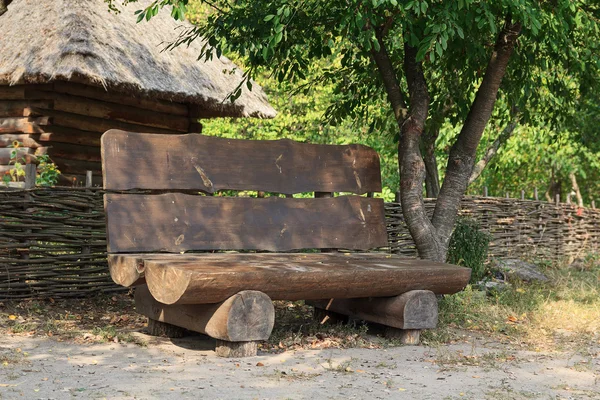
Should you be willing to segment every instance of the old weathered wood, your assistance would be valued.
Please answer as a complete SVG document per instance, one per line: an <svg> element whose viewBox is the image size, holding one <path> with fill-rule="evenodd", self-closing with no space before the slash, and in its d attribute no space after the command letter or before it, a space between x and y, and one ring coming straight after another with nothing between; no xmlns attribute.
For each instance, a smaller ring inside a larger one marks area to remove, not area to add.
<svg viewBox="0 0 600 400"><path fill-rule="evenodd" d="M50 124L50 117L22 117L20 118L0 118L0 133L39 133L43 132L43 126Z"/></svg>
<svg viewBox="0 0 600 400"><path fill-rule="evenodd" d="M146 286L142 285L136 288L135 297L136 311L152 319L182 327L192 331L206 334L212 338L233 342L241 342L268 339L273 329L275 313L271 299L263 293L256 291L242 291L219 303L213 304L165 305L154 299Z"/></svg>
<svg viewBox="0 0 600 400"><path fill-rule="evenodd" d="M257 341L243 342L232 342L217 340L216 342L215 353L220 357L233 358L252 357L257 355L258 343Z"/></svg>
<svg viewBox="0 0 600 400"><path fill-rule="evenodd" d="M10 86L0 85L0 100L24 100L26 99L39 100L47 98L44 94L37 98L32 96L32 91L47 90L52 90L54 84L44 84L40 85L16 85Z"/></svg>
<svg viewBox="0 0 600 400"><path fill-rule="evenodd" d="M436 327L438 318L438 305L436 296L433 292L424 290L413 290L394 297L381 297L327 300L312 301L307 303L317 308L342 314L353 318L381 324L401 329L431 329Z"/></svg>
<svg viewBox="0 0 600 400"><path fill-rule="evenodd" d="M113 91L109 91L101 87L95 87L87 85L70 82L55 82L53 88L56 92L68 94L81 97L94 99L112 103L121 104L163 113L182 116L188 116L188 109L186 105L178 103L164 101L153 98L144 98L127 95Z"/></svg>
<svg viewBox="0 0 600 400"><path fill-rule="evenodd" d="M30 107L52 108L52 101L1 101L0 99L0 117L26 117L35 116L36 113Z"/></svg>
<svg viewBox="0 0 600 400"><path fill-rule="evenodd" d="M24 158L27 154L31 154L34 153L34 150L29 148L20 148L16 149L12 148L0 148L0 165L8 165L12 160L16 160L22 163ZM12 155L13 151L17 151L14 159L13 159Z"/></svg>
<svg viewBox="0 0 600 400"><path fill-rule="evenodd" d="M368 249L387 245L387 236L385 227L383 201L356 196L344 196L328 199L312 199L268 197L263 199L251 198L233 198L189 195L178 193L154 195L106 194L106 211L109 216L107 230L109 252L146 252L150 251L177 252L190 250L243 249L278 251L311 248L329 248Z"/></svg>
<svg viewBox="0 0 600 400"><path fill-rule="evenodd" d="M455 293L465 287L470 277L470 269L422 260L415 260L399 257L371 257L359 255L332 253L288 253L270 254L266 257L243 253L239 254L215 254L206 260L200 255L190 261L191 255L183 255L183 261L177 261L177 254L168 260L145 260L145 278L151 293L160 302L166 304L195 304L220 302L242 290L260 290L275 300L290 300L336 298L354 298L378 296L394 296L413 290L429 290L437 294Z"/></svg>
<svg viewBox="0 0 600 400"><path fill-rule="evenodd" d="M121 129L130 130L136 132L144 132L168 134L178 133L175 130L165 129L113 120L82 115L62 111L39 109L32 106L32 110L51 117L53 124L65 127L96 132L104 132L111 129Z"/></svg>
<svg viewBox="0 0 600 400"><path fill-rule="evenodd" d="M31 163L29 163L25 165L25 189L30 189L36 186L36 175L37 174L36 165Z"/></svg>
<svg viewBox="0 0 600 400"><path fill-rule="evenodd" d="M101 163L101 155L99 147L78 145L77 144L63 143L56 143L52 142L48 144L51 146L48 153L52 158L70 159L74 160L87 161L97 163Z"/></svg>
<svg viewBox="0 0 600 400"><path fill-rule="evenodd" d="M0 134L0 148L9 147L14 145L14 142L18 142L22 144L22 146L31 148L42 147L47 145L39 142L40 134Z"/></svg>
<svg viewBox="0 0 600 400"><path fill-rule="evenodd" d="M142 258L138 258L125 255L115 254L108 254L108 264L111 277L113 281L119 285L127 287L140 285L145 283L144 274L144 262Z"/></svg>
<svg viewBox="0 0 600 400"><path fill-rule="evenodd" d="M146 189L171 190L193 189L211 193L220 190L258 190L287 194L316 191L327 192L343 191L361 194L373 191L381 191L380 165L377 153L368 147L357 145L342 146L305 144L289 140L255 141L228 139L193 134L177 136L142 134L112 130L102 136L102 146L104 165L104 187L109 190ZM131 165L136 165L136 174L131 174Z"/></svg>
<svg viewBox="0 0 600 400"><path fill-rule="evenodd" d="M126 105L91 99L86 97L68 95L56 93L53 99L53 109L55 110L97 118L113 120L122 122L167 129L183 132L187 132L191 121L186 117Z"/></svg>
<svg viewBox="0 0 600 400"><path fill-rule="evenodd" d="M83 160L70 159L54 156L53 155L52 159L54 163L58 166L61 173L68 174L83 174L83 171L91 170L95 176L101 176L102 173L101 164L100 162L96 162Z"/></svg>
<svg viewBox="0 0 600 400"><path fill-rule="evenodd" d="M170 324L150 318L148 319L147 330L149 335L155 336L173 338L182 338L185 334L185 329L175 325Z"/></svg>
<svg viewBox="0 0 600 400"><path fill-rule="evenodd" d="M398 340L401 344L408 345L418 345L420 341L420 334L421 330L415 329L400 329L392 327L386 327L384 336L389 339L393 339Z"/></svg>

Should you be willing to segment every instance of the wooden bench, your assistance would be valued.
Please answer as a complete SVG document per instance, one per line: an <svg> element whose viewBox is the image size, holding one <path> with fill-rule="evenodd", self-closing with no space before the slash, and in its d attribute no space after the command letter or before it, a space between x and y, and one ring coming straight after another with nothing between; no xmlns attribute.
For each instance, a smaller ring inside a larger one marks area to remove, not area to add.
<svg viewBox="0 0 600 400"><path fill-rule="evenodd" d="M359 145L318 145L297 143L289 140L257 141L225 139L194 134L180 135L145 134L111 130L102 135L102 161L110 272L114 281L124 286L136 286L136 309L149 318L149 327L165 329L173 325L207 334L216 339L218 353L225 356L256 355L256 342L268 339L274 324L274 309L271 300L313 300L315 305L328 312L335 312L405 330L409 341L422 329L435 327L437 320L437 295L457 292L467 284L471 270L456 266L380 253L359 253L355 251L386 247L388 243L383 201L371 196L381 190L379 157L373 149ZM224 196L222 191L258 191L258 197ZM293 194L312 192L315 198L292 198ZM342 192L355 195L336 195Z"/></svg>

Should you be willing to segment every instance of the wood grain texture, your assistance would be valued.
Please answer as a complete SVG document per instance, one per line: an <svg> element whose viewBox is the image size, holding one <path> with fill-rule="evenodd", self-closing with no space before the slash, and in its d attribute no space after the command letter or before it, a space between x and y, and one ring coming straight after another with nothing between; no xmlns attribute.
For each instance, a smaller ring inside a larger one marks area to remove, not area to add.
<svg viewBox="0 0 600 400"><path fill-rule="evenodd" d="M354 318L402 329L431 329L437 327L438 315L438 305L436 296L433 292L425 290L413 290L394 297L381 297L346 299L339 299L312 301L308 304L327 311L331 311Z"/></svg>
<svg viewBox="0 0 600 400"><path fill-rule="evenodd" d="M290 300L334 298L355 298L396 296L412 290L429 290L437 294L454 293L464 288L470 277L470 269L451 265L391 256L371 256L337 253L285 253L260 255L242 253L238 254L213 254L207 260L199 253L192 262L185 253L183 261L177 261L179 255L173 255L170 260L145 260L145 276L150 292L160 302L166 304L195 304L219 302L242 290L260 290L275 300Z"/></svg>
<svg viewBox="0 0 600 400"><path fill-rule="evenodd" d="M188 107L184 104L164 101L155 99L138 97L111 92L101 88L70 82L55 82L52 88L55 92L68 94L81 97L94 99L117 104L121 104L163 113L182 116L187 116L189 112Z"/></svg>
<svg viewBox="0 0 600 400"><path fill-rule="evenodd" d="M191 121L186 117L120 104L102 101L79 96L74 96L63 94L55 93L53 97L53 109L59 111L99 118L161 128L183 132L187 132Z"/></svg>
<svg viewBox="0 0 600 400"><path fill-rule="evenodd" d="M52 101L33 101L29 100L21 101L4 101L0 100L0 117L26 117L35 116L33 111L32 111L31 107L52 108Z"/></svg>
<svg viewBox="0 0 600 400"><path fill-rule="evenodd" d="M219 303L213 304L185 305L168 305L162 304L153 298L146 285L136 287L135 297L136 311L152 319L178 326L222 340L234 342L261 340L268 340L274 325L275 312L271 299L262 292L254 291L242 291Z"/></svg>
<svg viewBox="0 0 600 400"><path fill-rule="evenodd" d="M375 150L359 145L317 145L294 142L290 140L258 141L219 138L194 134L186 135L154 135L112 130L105 133L102 138L102 148L104 163L104 187L109 190L146 189L169 190L196 190L212 193L219 190L257 190L288 194L317 191L328 192L349 192L361 194L381 191L381 182L379 158ZM135 165L136 173L131 173L131 165Z"/></svg>
<svg viewBox="0 0 600 400"><path fill-rule="evenodd" d="M27 133L25 134L39 133L43 132L42 126L50 124L50 117L21 117L19 118L0 118L0 133Z"/></svg>
<svg viewBox="0 0 600 400"><path fill-rule="evenodd" d="M168 134L177 133L175 130L146 126L139 124L129 123L120 121L101 118L61 111L44 109L32 107L32 110L43 115L51 116L53 124L75 129L97 132L104 132L114 128L131 130L133 131Z"/></svg>
<svg viewBox="0 0 600 400"><path fill-rule="evenodd" d="M234 358L253 357L257 355L258 345L258 341L240 342L232 342L217 340L215 348L215 352L217 356L227 358Z"/></svg>
<svg viewBox="0 0 600 400"><path fill-rule="evenodd" d="M107 258L110 274L113 281L119 285L127 287L140 285L145 283L143 271L144 271L144 262L142 258L116 254L109 254Z"/></svg>
<svg viewBox="0 0 600 400"><path fill-rule="evenodd" d="M354 196L344 196L326 199L309 199L272 197L261 199L254 198L197 196L178 193L170 193L158 195L106 194L106 201L108 248L110 253L129 252L179 252L191 250L254 250L285 251L310 248L327 248L368 249L387 245L387 235L385 226L383 200Z"/></svg>

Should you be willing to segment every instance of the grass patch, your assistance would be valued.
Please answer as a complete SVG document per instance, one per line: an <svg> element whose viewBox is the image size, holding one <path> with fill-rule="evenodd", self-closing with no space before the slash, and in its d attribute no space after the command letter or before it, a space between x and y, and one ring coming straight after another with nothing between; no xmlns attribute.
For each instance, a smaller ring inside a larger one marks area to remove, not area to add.
<svg viewBox="0 0 600 400"><path fill-rule="evenodd" d="M520 341L534 348L545 348L549 345L566 346L572 348L596 338L600 329L600 268L572 269L563 264L543 267L543 271L550 279L545 283L525 283L515 279L505 290L491 294L476 290L469 286L462 292L444 297L440 302L440 328L424 332L423 339L431 343L444 343L460 338L460 332L465 330L495 335L500 334L516 341Z"/></svg>

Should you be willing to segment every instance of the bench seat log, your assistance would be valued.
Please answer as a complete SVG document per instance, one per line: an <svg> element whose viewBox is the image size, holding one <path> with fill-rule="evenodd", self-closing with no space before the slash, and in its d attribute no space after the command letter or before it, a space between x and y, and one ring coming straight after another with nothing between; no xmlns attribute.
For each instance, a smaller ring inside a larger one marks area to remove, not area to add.
<svg viewBox="0 0 600 400"><path fill-rule="evenodd" d="M381 297L346 299L338 299L311 301L306 303L317 308L345 315L350 317L405 330L412 330L431 329L437 327L438 313L438 304L436 296L433 292L425 290L413 290L394 297Z"/></svg>
<svg viewBox="0 0 600 400"><path fill-rule="evenodd" d="M152 297L146 285L136 287L135 298L136 310L151 319L177 326L193 331L205 334L213 338L229 342L245 342L267 340L271 333L274 323L274 309L271 299L263 293L256 291L242 291L217 304L187 305L169 305L161 304Z"/></svg>
<svg viewBox="0 0 600 400"><path fill-rule="evenodd" d="M171 255L167 258L149 258L144 260L144 275L150 291L159 302L166 304L201 304L220 302L243 290L260 290L275 300L303 300L330 298L354 298L384 296L394 296L413 290L429 290L437 294L455 293L465 287L470 277L470 269L422 260L413 260L398 256L376 257L338 253L326 253L316 254L306 253L250 254L246 253L230 254L217 253L209 255Z"/></svg>

